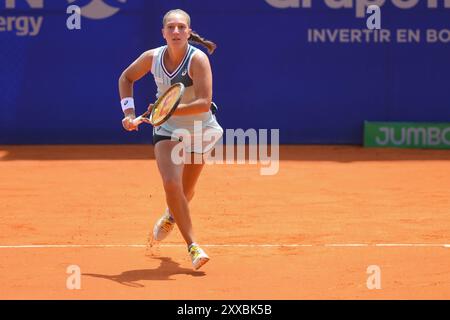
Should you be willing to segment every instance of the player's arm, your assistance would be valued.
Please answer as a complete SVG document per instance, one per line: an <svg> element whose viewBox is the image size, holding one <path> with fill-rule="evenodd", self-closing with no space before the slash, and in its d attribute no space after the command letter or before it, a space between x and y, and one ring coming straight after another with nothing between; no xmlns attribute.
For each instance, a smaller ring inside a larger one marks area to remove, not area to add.
<svg viewBox="0 0 450 320"><path fill-rule="evenodd" d="M189 115L207 112L210 110L212 97L212 73L209 60L206 54L200 51L192 57L191 66L191 74L193 81L194 90L196 99L189 103L185 104L180 104L174 113L174 115L180 116L185 115Z"/></svg>
<svg viewBox="0 0 450 320"><path fill-rule="evenodd" d="M131 121L136 117L134 105L133 94L133 88L134 82L140 79L149 72L150 72L152 64L153 58L153 54L154 50L150 50L145 52L138 58L128 67L124 70L119 78L119 90L122 108L125 117L122 121L123 126L127 130L133 130L137 129L137 126L133 125Z"/></svg>

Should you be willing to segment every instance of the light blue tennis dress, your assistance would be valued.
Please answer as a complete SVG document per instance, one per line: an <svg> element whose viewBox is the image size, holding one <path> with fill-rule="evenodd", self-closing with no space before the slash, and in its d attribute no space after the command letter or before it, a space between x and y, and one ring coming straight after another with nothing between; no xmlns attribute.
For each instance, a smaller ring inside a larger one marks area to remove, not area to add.
<svg viewBox="0 0 450 320"><path fill-rule="evenodd" d="M179 116L173 115L165 122L161 125L153 128L154 143L162 139L155 139L155 136L171 137L172 140L184 141L186 152L204 153L211 150L223 134L223 130L217 121L210 109L208 112L201 113L193 115ZM161 95L172 85L180 82L184 84L185 88L181 103L188 103L196 99L194 90L193 81L190 75L190 66L193 56L200 51L192 45L188 45L186 53L180 65L170 74L165 67L163 58L168 46L163 46L155 49L151 71L154 77L157 88L157 98Z"/></svg>

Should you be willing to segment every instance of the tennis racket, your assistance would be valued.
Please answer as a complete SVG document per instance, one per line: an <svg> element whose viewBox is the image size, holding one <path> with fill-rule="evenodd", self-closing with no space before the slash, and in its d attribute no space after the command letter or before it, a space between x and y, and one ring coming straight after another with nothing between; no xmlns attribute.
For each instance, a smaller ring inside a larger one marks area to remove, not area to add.
<svg viewBox="0 0 450 320"><path fill-rule="evenodd" d="M154 104L152 109L147 111L143 114L133 120L133 124L136 126L144 122L150 124L154 126L158 126L168 120L178 106L184 93L185 87L182 83L176 83L167 89L165 93L158 98Z"/></svg>

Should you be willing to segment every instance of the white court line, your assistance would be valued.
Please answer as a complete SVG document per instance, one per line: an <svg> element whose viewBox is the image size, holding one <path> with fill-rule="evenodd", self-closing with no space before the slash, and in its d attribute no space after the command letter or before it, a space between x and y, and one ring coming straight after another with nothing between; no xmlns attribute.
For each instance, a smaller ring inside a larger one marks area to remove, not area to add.
<svg viewBox="0 0 450 320"><path fill-rule="evenodd" d="M447 248L450 247L450 245L448 244L376 244L376 246L381 247L440 247L442 246Z"/></svg>
<svg viewBox="0 0 450 320"><path fill-rule="evenodd" d="M371 246L368 244L326 244L323 246L328 247L364 247Z"/></svg>
<svg viewBox="0 0 450 320"><path fill-rule="evenodd" d="M354 244L348 243L350 244L315 244L317 245L309 244L202 244L202 247L216 247L220 248L224 247L235 248L290 248L313 247L437 247L450 248L450 244L407 244L403 243L393 244ZM86 245L78 244L51 244L49 245L0 245L0 249L39 249L62 248L145 248L148 246L144 244L84 244ZM186 247L186 244L159 244L155 247L169 248Z"/></svg>

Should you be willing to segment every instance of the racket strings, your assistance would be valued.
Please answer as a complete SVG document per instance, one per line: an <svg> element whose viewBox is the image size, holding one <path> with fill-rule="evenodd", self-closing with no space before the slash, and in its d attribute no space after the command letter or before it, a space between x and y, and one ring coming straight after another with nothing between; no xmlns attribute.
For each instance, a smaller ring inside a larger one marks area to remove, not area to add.
<svg viewBox="0 0 450 320"><path fill-rule="evenodd" d="M180 89L176 87L165 95L157 106L154 107L154 111L152 117L152 121L154 122L158 122L169 114L172 108L177 101L179 97Z"/></svg>

